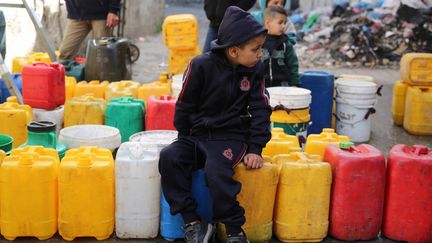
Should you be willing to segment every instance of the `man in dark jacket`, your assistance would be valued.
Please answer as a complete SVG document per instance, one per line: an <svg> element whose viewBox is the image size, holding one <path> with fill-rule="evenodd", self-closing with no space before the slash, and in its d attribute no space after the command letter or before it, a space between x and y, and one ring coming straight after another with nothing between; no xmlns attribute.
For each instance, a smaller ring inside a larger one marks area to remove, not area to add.
<svg viewBox="0 0 432 243"><path fill-rule="evenodd" d="M183 78L183 87L176 104L174 124L179 133L178 139L161 151L159 165L163 192L170 206L171 214L181 213L185 223L184 227L186 243L207 243L214 229L212 222L202 222L196 212L197 203L193 199L191 193L191 177L193 171L204 167L206 181L213 203L213 221L223 223L227 232L227 243L248 243L247 238L241 227L245 222L244 210L235 198L240 191L241 184L233 179L233 168L242 161L249 169L257 169L263 167L262 150L271 137L269 129L271 109L268 103L268 97L265 92L263 76L263 66L260 60L265 39L266 31L250 14L235 6L230 6L227 10L220 26L217 39L211 43L211 51L195 57L189 64Z"/></svg>
<svg viewBox="0 0 432 243"><path fill-rule="evenodd" d="M204 9L207 17L210 22L203 51L206 52L210 50L210 43L217 38L218 30L223 17L226 10L229 6L236 6L246 11L253 7L256 1L257 0L204 0Z"/></svg>
<svg viewBox="0 0 432 243"><path fill-rule="evenodd" d="M118 12L120 9L120 0L65 0L68 14L67 16L68 20L65 31L63 40L60 47L60 59L72 59L76 54L79 49L82 42L91 30L95 38L112 35L112 28L116 26L119 21Z"/></svg>

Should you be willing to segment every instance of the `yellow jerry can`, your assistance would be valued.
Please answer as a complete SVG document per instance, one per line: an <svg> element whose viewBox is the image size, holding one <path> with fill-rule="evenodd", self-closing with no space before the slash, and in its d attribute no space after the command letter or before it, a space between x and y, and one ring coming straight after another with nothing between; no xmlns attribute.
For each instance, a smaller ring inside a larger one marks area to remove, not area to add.
<svg viewBox="0 0 432 243"><path fill-rule="evenodd" d="M334 132L334 129L326 128L324 128L321 134L312 134L308 136L305 147L305 152L309 154L316 154L320 155L320 160L322 160L324 156L324 152L327 145L332 144L337 145L341 142L350 140L348 136L343 136L338 134Z"/></svg>
<svg viewBox="0 0 432 243"><path fill-rule="evenodd" d="M409 84L416 86L432 86L432 53L408 53L402 56L400 63L400 69L401 79Z"/></svg>
<svg viewBox="0 0 432 243"><path fill-rule="evenodd" d="M23 149L14 149L9 156L4 159L0 169L0 189L1 193L0 202L0 209L1 213L0 222L1 234L8 240L13 240L17 237L35 237L41 240L45 240L53 236L57 230L58 183L57 183L59 159L57 151L53 149L40 146L29 146Z"/></svg>
<svg viewBox="0 0 432 243"><path fill-rule="evenodd" d="M74 96L76 96L91 95L97 98L105 98L105 93L106 89L110 82L106 81L101 82L98 80L93 80L89 82L85 81L81 81L77 83Z"/></svg>
<svg viewBox="0 0 432 243"><path fill-rule="evenodd" d="M121 80L123 81L115 82L111 82L107 87L105 93L105 99L108 101L113 98L128 97L137 98L138 89L140 85L138 82L136 82L128 80Z"/></svg>
<svg viewBox="0 0 432 243"><path fill-rule="evenodd" d="M51 63L51 59L48 53L42 52L33 52L31 55L32 60L33 58L33 63L41 63L39 62L46 63Z"/></svg>
<svg viewBox="0 0 432 243"><path fill-rule="evenodd" d="M244 209L246 221L242 228L245 232L250 242L267 242L272 238L273 215L273 209L277 186L279 178L279 170L278 166L268 163L264 163L263 167L259 169L247 169L243 163L239 163L234 170L234 179L241 182L241 191L237 196L237 200ZM218 231L220 238L226 241L225 227L221 224Z"/></svg>
<svg viewBox="0 0 432 243"><path fill-rule="evenodd" d="M138 90L138 99L145 101L143 102L147 102L149 96L154 96L158 97L162 95L167 95L167 96L171 95L171 80L167 80L167 75L161 74L158 81L153 82L149 83L144 83Z"/></svg>
<svg viewBox="0 0 432 243"><path fill-rule="evenodd" d="M96 98L92 96L81 96L79 97L74 97L66 101L64 111L64 127L76 125L90 124L103 125L105 120L104 115L106 107L106 101L101 98Z"/></svg>
<svg viewBox="0 0 432 243"><path fill-rule="evenodd" d="M405 113L403 123L403 127L410 133L416 135L432 135L432 87L408 87L406 96L405 109Z"/></svg>
<svg viewBox="0 0 432 243"><path fill-rule="evenodd" d="M0 166L2 162L5 157L6 157L6 153L2 150L0 150Z"/></svg>
<svg viewBox="0 0 432 243"><path fill-rule="evenodd" d="M265 148L263 150L262 155L264 155L272 157L279 154L286 154L295 151L301 150L297 136L293 135L289 135L285 134L283 128L274 128L271 130L272 136L271 140L267 143Z"/></svg>
<svg viewBox="0 0 432 243"><path fill-rule="evenodd" d="M58 224L59 234L66 240L72 240L77 237L94 237L98 240L102 240L106 239L112 234L114 227L114 161L110 150L93 147L80 147L82 148L68 150L61 162L59 170L59 211Z"/></svg>
<svg viewBox="0 0 432 243"><path fill-rule="evenodd" d="M5 103L0 104L0 134L5 134L11 136L14 140L13 147L17 147L22 144L26 142L27 138L27 125L32 119L32 108L28 105L24 105L18 104L17 98L15 96L11 96L7 98Z"/></svg>
<svg viewBox="0 0 432 243"><path fill-rule="evenodd" d="M22 57L17 57L13 58L12 63L12 73L22 73L22 70L24 66L31 65L33 62L33 58L30 56L26 56Z"/></svg>
<svg viewBox="0 0 432 243"><path fill-rule="evenodd" d="M199 45L198 40L198 24L197 20L195 16L191 14L180 14L176 15L171 15L166 17L164 21L162 26L163 40L166 47L170 49L189 49L194 48Z"/></svg>
<svg viewBox="0 0 432 243"><path fill-rule="evenodd" d="M74 97L75 90L76 88L77 82L75 77L67 76L65 78L65 99L67 100L73 97Z"/></svg>
<svg viewBox="0 0 432 243"><path fill-rule="evenodd" d="M393 90L392 101L392 114L393 120L396 125L402 125L403 123L404 116L405 110L406 92L408 87L408 84L404 83L401 81L396 81L394 84Z"/></svg>
<svg viewBox="0 0 432 243"><path fill-rule="evenodd" d="M178 74L183 74L189 63L193 58L201 53L200 49L197 47L190 49L175 50L171 49L169 50L168 65L169 74L173 75Z"/></svg>
<svg viewBox="0 0 432 243"><path fill-rule="evenodd" d="M329 214L330 196L332 177L331 166L327 163L319 161L319 155L309 155L305 153L297 152L289 155L284 155L275 158L281 166L280 176L277 191L274 210L274 232L278 239L283 242L320 242L326 237L329 223L328 218Z"/></svg>

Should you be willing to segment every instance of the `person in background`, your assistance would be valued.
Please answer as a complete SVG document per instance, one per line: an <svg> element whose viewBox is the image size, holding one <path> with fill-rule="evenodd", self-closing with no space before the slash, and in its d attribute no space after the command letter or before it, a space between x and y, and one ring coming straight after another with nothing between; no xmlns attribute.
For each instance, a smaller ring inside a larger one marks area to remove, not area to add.
<svg viewBox="0 0 432 243"><path fill-rule="evenodd" d="M284 33L284 29L287 19L287 12L283 7L276 5L272 5L266 9L264 16L264 25L268 31L268 35L265 42L263 56L260 58L263 60L265 67L265 71L264 75L266 87L279 86L300 86L298 69L299 68L297 55L296 54L293 45L289 40L288 36Z"/></svg>
<svg viewBox="0 0 432 243"><path fill-rule="evenodd" d="M190 63L184 74L183 87L176 104L174 124L179 133L178 139L161 151L159 165L163 192L171 209L171 214L181 213L185 223L184 227L186 243L207 243L216 228L212 223L223 223L226 227L227 243L249 243L242 229L245 219L244 210L236 199L242 185L233 179L234 167L243 161L249 170L263 167L262 149L270 139L270 118L271 110L263 79L263 66L260 58L267 31L250 14L235 6L229 6L220 25L217 39L211 43L211 51L195 57ZM197 203L192 199L191 188L192 172L204 167L206 181L213 204L213 222L203 222L196 213Z"/></svg>
<svg viewBox="0 0 432 243"><path fill-rule="evenodd" d="M0 10L0 53L2 56L4 61L5 58L6 50L6 21L2 10Z"/></svg>
<svg viewBox="0 0 432 243"><path fill-rule="evenodd" d="M67 23L62 42L60 46L60 59L62 60L73 59L80 48L81 44L91 30L93 33L93 37L98 38L104 36L112 36L112 28L116 26L119 22L118 12L121 8L120 4L120 0L65 0L67 11Z"/></svg>
<svg viewBox="0 0 432 243"><path fill-rule="evenodd" d="M246 11L252 8L256 1L257 0L204 0L204 9L207 17L210 22L203 50L204 53L210 50L210 43L217 38L218 30L223 17L226 10L229 6L236 6Z"/></svg>
<svg viewBox="0 0 432 243"><path fill-rule="evenodd" d="M285 8L286 12L293 8L294 6L290 5L293 3L297 3L297 8L298 6L298 2L287 0L259 0L258 3L260 6L261 10L252 12L251 14L257 19L260 24L264 25L264 14L266 9L270 6L276 5ZM286 24L284 28L284 32L286 33L289 38L290 41L294 46L297 42L296 31L295 27L287 17L287 19Z"/></svg>

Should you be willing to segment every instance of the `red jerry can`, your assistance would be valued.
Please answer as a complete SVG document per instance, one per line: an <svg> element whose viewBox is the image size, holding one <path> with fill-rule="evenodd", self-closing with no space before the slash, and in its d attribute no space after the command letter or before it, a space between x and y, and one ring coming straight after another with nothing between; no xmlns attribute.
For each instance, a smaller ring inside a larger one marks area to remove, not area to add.
<svg viewBox="0 0 432 243"><path fill-rule="evenodd" d="M412 147L400 144L394 146L389 153L388 162L386 193L386 198L384 210L383 233L386 237L397 241L418 242L432 242L432 153L426 146L415 145Z"/></svg>
<svg viewBox="0 0 432 243"><path fill-rule="evenodd" d="M371 145L363 144L356 146L350 142L341 142L339 146L331 145L327 146L324 155L324 161L331 165L333 177L332 190L330 205L330 219L329 234L338 239L348 241L375 239L380 231L382 221L385 187L385 159L383 153Z"/></svg>
<svg viewBox="0 0 432 243"><path fill-rule="evenodd" d="M149 96L147 103L147 108L145 122L146 130L176 130L174 126L174 117L176 100L177 99L169 96L161 96L158 98L154 96Z"/></svg>
<svg viewBox="0 0 432 243"><path fill-rule="evenodd" d="M64 104L65 100L65 69L63 65L55 63L50 64L44 63L35 63L35 64L24 66L22 74L23 85L22 83L23 99L24 103L31 106L33 108L38 108L52 110L59 106Z"/></svg>

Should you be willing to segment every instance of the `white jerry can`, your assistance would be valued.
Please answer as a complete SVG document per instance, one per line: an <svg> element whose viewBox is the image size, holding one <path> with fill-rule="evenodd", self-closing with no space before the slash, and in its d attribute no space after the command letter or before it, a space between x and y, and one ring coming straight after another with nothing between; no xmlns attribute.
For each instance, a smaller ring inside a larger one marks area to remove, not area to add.
<svg viewBox="0 0 432 243"><path fill-rule="evenodd" d="M159 229L161 182L160 175L158 169L159 155L159 151L156 146L148 145L137 142L124 142L117 151L115 171L116 189L116 236L122 239L133 238L142 238L147 239L157 237Z"/></svg>

